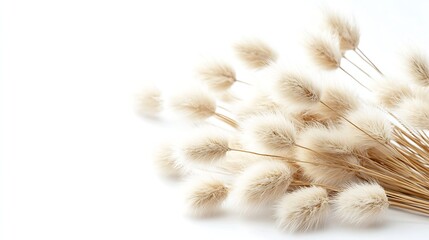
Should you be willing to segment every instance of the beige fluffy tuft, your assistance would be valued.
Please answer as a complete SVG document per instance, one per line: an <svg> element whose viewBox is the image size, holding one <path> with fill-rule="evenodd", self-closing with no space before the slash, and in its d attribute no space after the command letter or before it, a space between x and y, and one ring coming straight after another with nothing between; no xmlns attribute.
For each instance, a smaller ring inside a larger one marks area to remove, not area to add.
<svg viewBox="0 0 429 240"><path fill-rule="evenodd" d="M429 129L429 106L428 101L418 98L406 98L399 104L397 109L395 113L402 121L408 125L418 129L427 130Z"/></svg>
<svg viewBox="0 0 429 240"><path fill-rule="evenodd" d="M161 93L159 89L154 86L146 86L137 96L137 109L138 113L144 116L154 116L161 112L162 108L162 102Z"/></svg>
<svg viewBox="0 0 429 240"><path fill-rule="evenodd" d="M414 51L410 53L409 53L407 57L406 62L408 70L408 72L414 81L421 86L429 86L429 62L427 58L422 52Z"/></svg>
<svg viewBox="0 0 429 240"><path fill-rule="evenodd" d="M155 150L154 155L154 162L156 166L161 174L167 177L176 178L183 176L186 172L183 167L177 160L178 157L175 155L175 151L170 143L163 143Z"/></svg>
<svg viewBox="0 0 429 240"><path fill-rule="evenodd" d="M357 225L368 225L373 223L379 219L386 211L389 205L387 196L383 188L376 183L359 183L350 186L338 194L333 201L336 216L345 223Z"/></svg>
<svg viewBox="0 0 429 240"><path fill-rule="evenodd" d="M350 50L354 50L358 47L360 40L360 33L358 25L356 23L354 18L347 18L334 11L327 11L325 17L326 24L329 28L333 34L337 35L339 38L340 49L343 51Z"/></svg>
<svg viewBox="0 0 429 240"><path fill-rule="evenodd" d="M197 71L199 78L211 89L215 91L225 91L233 85L236 80L236 74L235 70L231 66L226 63L214 61L206 64L200 67Z"/></svg>
<svg viewBox="0 0 429 240"><path fill-rule="evenodd" d="M301 188L285 195L279 202L276 209L276 216L279 227L284 230L292 232L309 230L317 228L319 225L323 224L324 220L329 209L328 196L326 189L319 187L311 186L313 187Z"/></svg>
<svg viewBox="0 0 429 240"><path fill-rule="evenodd" d="M186 204L190 213L194 216L209 216L214 214L218 212L222 204L227 197L229 193L229 188L221 181L216 179L208 178L202 179L192 179L192 181L189 181L188 186L186 186Z"/></svg>
<svg viewBox="0 0 429 240"><path fill-rule="evenodd" d="M244 144L246 148L265 153L276 153L280 154L285 153L289 153L295 142L296 132L294 125L282 115L278 114L262 114L264 115L255 116L244 122L242 128Z"/></svg>
<svg viewBox="0 0 429 240"><path fill-rule="evenodd" d="M247 99L237 106L236 110L237 116L240 120L244 120L250 117L261 114L269 113L282 112L284 109L267 94L260 92L252 94L254 95Z"/></svg>
<svg viewBox="0 0 429 240"><path fill-rule="evenodd" d="M355 141L355 138L346 136L340 129L334 128L329 128L322 126L314 126L303 131L298 140L298 144L314 151L301 148L296 149L296 158L307 163L299 162L299 165L302 167L304 175L308 178L318 183L325 184L332 186L340 186L345 183L357 180L356 173L345 168L350 166L350 164L360 164L360 160L352 154L357 151L357 147L359 147L360 143ZM326 166L328 164L339 167Z"/></svg>
<svg viewBox="0 0 429 240"><path fill-rule="evenodd" d="M228 144L229 138L226 134L221 131L214 129L208 128L200 129L184 140L180 148L181 156L185 161L190 161L196 163L210 163L224 158L226 154L230 149Z"/></svg>
<svg viewBox="0 0 429 240"><path fill-rule="evenodd" d="M279 99L303 105L311 105L319 102L321 93L320 89L310 77L298 72L294 72L290 71L281 73L275 83L274 87L274 91Z"/></svg>
<svg viewBox="0 0 429 240"><path fill-rule="evenodd" d="M197 89L188 89L188 90L178 93L170 98L169 104L172 110L180 114L193 120L204 120L214 115L216 111L216 102L209 94Z"/></svg>
<svg viewBox="0 0 429 240"><path fill-rule="evenodd" d="M396 79L388 78L384 78L386 79L381 80L376 84L374 88L376 97L379 103L384 106L388 108L393 108L397 107L400 102L406 98L410 98L414 95L414 91L410 84Z"/></svg>
<svg viewBox="0 0 429 240"><path fill-rule="evenodd" d="M263 68L267 66L271 63L276 61L278 57L277 53L269 46L264 42L260 40L257 39L247 40L238 43L233 46L238 56L248 67L258 69Z"/></svg>
<svg viewBox="0 0 429 240"><path fill-rule="evenodd" d="M262 206L266 204L271 203L283 195L287 190L292 180L293 170L286 164L282 162L273 160L261 161L252 165L248 168L237 178L233 188L233 194L238 205L245 208L247 210L251 208Z"/></svg>
<svg viewBox="0 0 429 240"><path fill-rule="evenodd" d="M344 117L358 127L353 126L349 123L345 121L343 127L345 132L350 131L346 134L350 134L349 137L352 137L365 144L369 148L371 145L375 147L380 146L380 143L385 144L389 143L392 139L393 126L387 114L381 110L375 107L369 106L365 106L349 113Z"/></svg>
<svg viewBox="0 0 429 240"><path fill-rule="evenodd" d="M328 84L323 88L322 92L321 101L329 107L329 108L321 104L319 105L319 109L322 114L328 119L333 120L338 120L341 116L345 115L348 111L355 110L359 107L360 101L358 94L354 91L348 87L343 84L339 83L335 83L331 82L333 83Z"/></svg>
<svg viewBox="0 0 429 240"><path fill-rule="evenodd" d="M325 115L323 114L322 113L317 105L313 106L307 107L296 106L292 106L287 109L287 113L289 117L294 124L298 132L304 130L309 127L320 124L325 125L330 123L331 121L327 119Z"/></svg>
<svg viewBox="0 0 429 240"><path fill-rule="evenodd" d="M340 67L342 55L338 41L337 37L331 34L322 34L310 37L308 43L308 47L310 55L317 64L322 68L329 70L334 70Z"/></svg>

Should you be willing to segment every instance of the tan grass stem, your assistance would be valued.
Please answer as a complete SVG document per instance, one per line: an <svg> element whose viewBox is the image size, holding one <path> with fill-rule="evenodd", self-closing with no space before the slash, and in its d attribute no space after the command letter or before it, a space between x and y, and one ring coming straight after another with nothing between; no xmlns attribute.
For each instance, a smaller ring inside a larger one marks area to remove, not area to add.
<svg viewBox="0 0 429 240"><path fill-rule="evenodd" d="M356 50L353 51L356 52L358 56L365 60L366 58L366 62L370 64L377 72L383 76L384 76L384 75L372 61L367 57L359 47L357 47Z"/></svg>
<svg viewBox="0 0 429 240"><path fill-rule="evenodd" d="M355 67L363 73L368 77L373 80L374 80L374 78L360 67L348 58L345 56L342 57L345 59Z"/></svg>
<svg viewBox="0 0 429 240"><path fill-rule="evenodd" d="M367 90L371 92L372 92L370 89L363 84L357 79L343 68L340 66L339 65L339 69L340 69L350 77L356 82Z"/></svg>

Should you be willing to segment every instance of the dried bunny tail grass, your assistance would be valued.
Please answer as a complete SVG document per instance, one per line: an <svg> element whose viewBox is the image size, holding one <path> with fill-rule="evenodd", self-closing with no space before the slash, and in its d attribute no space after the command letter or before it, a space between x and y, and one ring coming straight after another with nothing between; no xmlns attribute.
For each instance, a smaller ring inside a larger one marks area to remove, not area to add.
<svg viewBox="0 0 429 240"><path fill-rule="evenodd" d="M342 128L335 126L326 126L318 124L319 125L314 125L301 132L297 141L297 145L304 146L318 152L330 154L352 154L357 152L362 142L357 139L350 137Z"/></svg>
<svg viewBox="0 0 429 240"><path fill-rule="evenodd" d="M418 51L414 51L409 53L406 60L408 71L410 75L415 82L421 86L429 86L429 61L425 55L422 52Z"/></svg>
<svg viewBox="0 0 429 240"><path fill-rule="evenodd" d="M258 92L253 94L250 98L243 101L237 106L236 110L236 114L239 119L242 120L248 119L250 117L261 114L267 113L284 112L283 107L270 97L267 93Z"/></svg>
<svg viewBox="0 0 429 240"><path fill-rule="evenodd" d="M207 93L199 89L189 89L182 92L178 92L176 95L172 96L169 102L170 107L176 112L189 118L195 120L203 120L212 116L216 113L216 103L214 99Z"/></svg>
<svg viewBox="0 0 429 240"><path fill-rule="evenodd" d="M263 152L270 153L270 152L282 154L283 153L289 153L291 148L295 145L296 131L294 125L282 115L278 114L263 114L258 116L255 116L243 123L242 128L243 138L245 146L250 149Z"/></svg>
<svg viewBox="0 0 429 240"><path fill-rule="evenodd" d="M325 33L315 36L310 37L308 41L308 48L310 55L317 64L321 67L328 70L333 70L339 68L340 66L342 55L338 41L338 39L335 35Z"/></svg>
<svg viewBox="0 0 429 240"><path fill-rule="evenodd" d="M357 109L359 110L352 111L344 117L349 121L343 123L343 128L346 133L348 137L352 137L363 143L368 148L372 146L375 147L380 147L380 144L388 144L392 139L393 126L390 120L388 115L380 109L372 106L367 106Z"/></svg>
<svg viewBox="0 0 429 240"><path fill-rule="evenodd" d="M287 190L292 180L293 170L286 164L282 162L272 160L268 161L261 161L252 165L246 169L242 174L238 176L235 183L234 183L232 196L233 196L239 206L244 207L244 210L254 209L274 201L281 197Z"/></svg>
<svg viewBox="0 0 429 240"><path fill-rule="evenodd" d="M211 128L203 128L195 132L189 137L185 139L180 148L181 157L186 161L196 163L201 163L205 164L214 162L224 158L226 154L230 149L228 144L229 140L229 136L217 129Z"/></svg>
<svg viewBox="0 0 429 240"><path fill-rule="evenodd" d="M354 182L358 180L358 177L354 171L345 168L350 164L354 165L358 165L360 162L358 158L352 155L342 155L328 154L329 157L318 154L314 152L302 150L297 150L296 156L302 161L306 161L308 163L299 163L305 177L312 180L314 183L323 184L331 186L338 187L350 182ZM330 164L330 166L326 166L326 164ZM334 162L333 159L337 159Z"/></svg>
<svg viewBox="0 0 429 240"><path fill-rule="evenodd" d="M324 125L331 124L330 120L326 118L326 116L321 113L320 109L316 106L303 107L301 106L290 106L287 110L286 108L286 112L289 118L294 124L297 131L298 132L302 131L309 127L320 124L320 125Z"/></svg>
<svg viewBox="0 0 429 240"><path fill-rule="evenodd" d="M407 124L415 128L425 130L429 129L429 106L428 101L424 101L423 99L417 98L405 98L399 105L395 112L400 119Z"/></svg>
<svg viewBox="0 0 429 240"><path fill-rule="evenodd" d="M176 155L172 145L169 143L164 143L160 145L159 145L155 151L154 154L154 162L156 166L161 174L167 177L176 178L180 177L186 174L186 172L183 166L178 162L178 158Z"/></svg>
<svg viewBox="0 0 429 240"><path fill-rule="evenodd" d="M227 90L226 91L220 92L216 92L215 95L218 100L226 103L233 104L240 100L238 97L237 97L231 92Z"/></svg>
<svg viewBox="0 0 429 240"><path fill-rule="evenodd" d="M410 84L396 79L389 78L385 78L377 83L375 86L374 91L376 98L381 105L388 108L393 108L397 107L400 102L404 99L412 97L414 95L414 91Z"/></svg>
<svg viewBox="0 0 429 240"><path fill-rule="evenodd" d="M340 49L343 51L350 50L354 50L358 47L360 40L360 33L358 25L356 23L354 18L346 18L345 16L341 15L337 12L328 9L325 13L325 18L326 24L329 28L331 32L339 37Z"/></svg>
<svg viewBox="0 0 429 240"><path fill-rule="evenodd" d="M209 216L214 214L218 212L222 204L227 197L229 193L229 188L225 184L225 183L219 180L211 178L197 178L189 181L186 187L186 204L189 212L194 216Z"/></svg>
<svg viewBox="0 0 429 240"><path fill-rule="evenodd" d="M311 105L319 102L321 93L320 89L310 77L296 71L290 71L288 72L282 72L275 82L274 87L274 91L279 99L303 105Z"/></svg>
<svg viewBox="0 0 429 240"><path fill-rule="evenodd" d="M269 46L264 42L260 40L256 39L248 39L250 40L245 40L238 43L233 46L237 55L248 67L258 69L263 68L267 66L271 63L276 61L278 57L277 53Z"/></svg>
<svg viewBox="0 0 429 240"><path fill-rule="evenodd" d="M138 94L136 98L137 110L139 114L146 116L154 116L158 114L158 113L162 111L162 104L161 93L159 89L154 86L147 86Z"/></svg>
<svg viewBox="0 0 429 240"><path fill-rule="evenodd" d="M309 149L299 148L295 151L296 158L304 162L298 162L298 164L302 169L305 176L315 182L332 186L340 186L347 182L352 182L358 179L355 172L348 169L352 165L359 165L361 160L352 154L358 151L357 149L359 142L356 142L355 139L342 133L339 129L332 128L328 128L321 126L316 126L307 129L303 132L301 134L298 140L298 145L305 147Z"/></svg>
<svg viewBox="0 0 429 240"><path fill-rule="evenodd" d="M279 202L276 209L276 215L278 226L282 229L290 232L305 231L317 228L319 225L323 224L324 220L329 209L328 197L328 193L326 189L319 187L313 186L311 187L301 188L285 195Z"/></svg>
<svg viewBox="0 0 429 240"><path fill-rule="evenodd" d="M360 99L358 94L354 91L345 85L337 82L331 82L325 86L322 91L321 102L325 103L318 106L320 111L327 118L333 120L338 120L343 115L347 113L348 111L355 110L359 107L360 103ZM329 108L324 105L325 104L330 107Z"/></svg>
<svg viewBox="0 0 429 240"><path fill-rule="evenodd" d="M334 198L333 203L336 216L345 223L356 225L368 225L373 223L379 219L386 211L389 205L386 193L380 185L376 183L358 183L349 186L344 190L338 193L338 195Z"/></svg>
<svg viewBox="0 0 429 240"><path fill-rule="evenodd" d="M200 67L197 71L198 75L203 82L211 89L215 91L222 91L226 90L232 86L236 80L236 74L235 70L231 66L226 63L214 61L206 64Z"/></svg>

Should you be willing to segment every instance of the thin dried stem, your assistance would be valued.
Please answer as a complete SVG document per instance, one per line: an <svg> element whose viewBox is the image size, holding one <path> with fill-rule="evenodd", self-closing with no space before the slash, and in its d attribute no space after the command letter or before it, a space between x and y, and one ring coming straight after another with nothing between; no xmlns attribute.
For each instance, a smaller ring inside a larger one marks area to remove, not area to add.
<svg viewBox="0 0 429 240"><path fill-rule="evenodd" d="M360 67L348 58L345 56L342 57L345 59L354 66L358 69L368 77L372 79L373 81L374 79L374 78Z"/></svg>
<svg viewBox="0 0 429 240"><path fill-rule="evenodd" d="M220 113L217 113L217 111L214 115L216 118L224 122L234 128L238 128L239 125L238 124L236 121L229 117Z"/></svg>
<svg viewBox="0 0 429 240"><path fill-rule="evenodd" d="M340 69L349 76L356 82L367 90L371 92L372 92L370 89L363 84L357 79L343 68L340 66L339 65L339 69Z"/></svg>
<svg viewBox="0 0 429 240"><path fill-rule="evenodd" d="M384 76L384 75L372 61L363 53L364 52L360 50L358 46L356 49L357 50L354 50L357 54L358 55L363 59L366 59L366 62L370 64L375 70L383 76Z"/></svg>

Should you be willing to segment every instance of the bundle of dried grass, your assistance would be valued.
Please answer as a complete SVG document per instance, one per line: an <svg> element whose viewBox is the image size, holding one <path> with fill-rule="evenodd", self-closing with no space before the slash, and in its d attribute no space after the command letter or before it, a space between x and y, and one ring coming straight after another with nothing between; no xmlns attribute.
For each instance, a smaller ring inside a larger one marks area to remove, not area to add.
<svg viewBox="0 0 429 240"><path fill-rule="evenodd" d="M386 78L376 84L374 88L364 94L352 87L350 79L341 79L328 83L303 71L281 71L273 80L271 92L254 91L254 96L243 101L237 100L235 105L221 108L225 113L221 114L214 97L202 91L192 91L179 94L169 101L172 109L194 120L209 121L212 116L231 126L227 135L219 129L207 131L199 130L189 136L185 136L176 150L166 146L156 157L158 165L167 175L193 176L201 173L216 174L217 179L192 178L187 197L188 206L195 215L210 215L229 202L237 203L246 210L276 205L275 214L280 228L289 231L307 231L321 226L326 216L332 214L338 221L358 226L370 224L379 220L389 206L423 214L429 214L429 116L427 84L429 74L427 61L420 54L410 56L408 67L412 80L400 82ZM328 35L319 35L310 40L310 54L321 69L330 70L339 68L363 86L360 79L341 66L344 51L350 50L358 54L362 63L367 64L382 74L358 47L360 35L357 25L353 20L331 13L327 13ZM270 67L277 58L277 53L261 42L244 42L235 46L240 58L252 68ZM199 74L213 92L224 91L237 81L235 72L230 65L206 65ZM154 113L158 111L158 91L147 91L144 103L147 112ZM367 95L371 93L378 103L369 103ZM186 167L186 174L181 170Z"/></svg>

